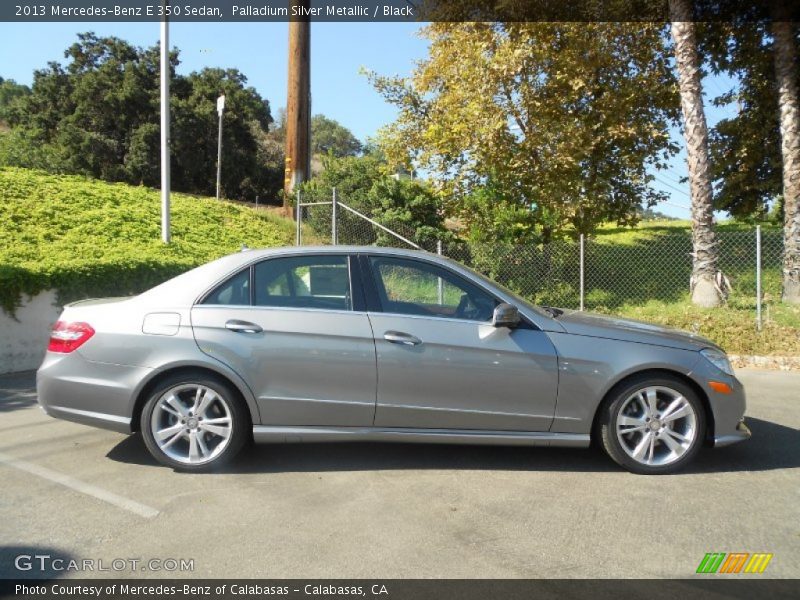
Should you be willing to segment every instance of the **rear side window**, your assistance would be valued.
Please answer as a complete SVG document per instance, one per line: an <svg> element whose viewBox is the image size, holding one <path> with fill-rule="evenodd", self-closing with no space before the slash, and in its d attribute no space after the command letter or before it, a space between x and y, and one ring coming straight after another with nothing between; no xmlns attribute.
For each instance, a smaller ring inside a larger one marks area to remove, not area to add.
<svg viewBox="0 0 800 600"><path fill-rule="evenodd" d="M256 265L254 281L254 302L256 306L264 306L294 308L306 308L336 310L351 310L350 280L347 256L316 256L312 255L269 259Z"/></svg>
<svg viewBox="0 0 800 600"><path fill-rule="evenodd" d="M236 274L215 288L202 302L202 304L223 305L250 305L250 285L249 268Z"/></svg>

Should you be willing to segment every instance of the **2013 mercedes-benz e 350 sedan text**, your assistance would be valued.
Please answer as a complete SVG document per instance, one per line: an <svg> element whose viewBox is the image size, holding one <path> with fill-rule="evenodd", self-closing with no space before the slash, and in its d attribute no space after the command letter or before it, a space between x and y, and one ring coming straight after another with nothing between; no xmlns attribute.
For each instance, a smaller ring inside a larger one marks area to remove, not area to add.
<svg viewBox="0 0 800 600"><path fill-rule="evenodd" d="M746 398L724 352L707 339L642 323L532 305L501 286L456 263L431 254L390 248L335 247L253 250L230 255L176 277L136 297L82 301L67 305L52 332L48 352L37 374L38 400L48 415L128 433L140 430L149 451L163 464L186 471L208 470L234 457L250 437L259 442L354 440L585 447L594 439L620 466L638 474L670 473L690 462L703 445L724 446L750 437L743 419Z"/></svg>

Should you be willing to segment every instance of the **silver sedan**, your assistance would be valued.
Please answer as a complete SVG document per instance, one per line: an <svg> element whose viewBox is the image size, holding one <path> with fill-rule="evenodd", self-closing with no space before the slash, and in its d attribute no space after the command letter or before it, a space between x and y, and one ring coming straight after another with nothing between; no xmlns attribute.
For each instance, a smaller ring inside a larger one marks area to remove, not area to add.
<svg viewBox="0 0 800 600"><path fill-rule="evenodd" d="M638 322L532 305L503 287L454 262L426 253L375 247L324 247L257 250L227 256L181 275L135 297L82 301L67 305L53 329L48 351L37 375L38 401L48 415L127 433L141 431L149 450L160 463L186 471L207 470L233 458L249 439L264 442L378 441L588 447L594 439L618 465L638 474L669 473L688 464L703 446L724 446L750 437L744 422L745 394L723 350L704 338Z"/></svg>

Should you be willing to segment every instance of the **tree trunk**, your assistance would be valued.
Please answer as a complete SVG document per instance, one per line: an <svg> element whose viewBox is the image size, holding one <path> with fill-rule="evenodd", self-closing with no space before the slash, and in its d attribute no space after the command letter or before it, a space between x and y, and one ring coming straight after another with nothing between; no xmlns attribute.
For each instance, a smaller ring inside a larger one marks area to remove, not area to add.
<svg viewBox="0 0 800 600"><path fill-rule="evenodd" d="M703 103L699 56L697 50L691 0L669 0L671 30L677 67L687 155L691 197L693 260L691 283L692 303L706 307L720 306L725 295L724 278L718 270L718 249L713 220L712 188L708 160L708 133Z"/></svg>
<svg viewBox="0 0 800 600"><path fill-rule="evenodd" d="M773 21L772 30L774 41L774 60L780 115L781 146L783 169L784 222L783 296L784 303L800 304L800 95L798 91L798 66L794 35L794 24L788 20Z"/></svg>

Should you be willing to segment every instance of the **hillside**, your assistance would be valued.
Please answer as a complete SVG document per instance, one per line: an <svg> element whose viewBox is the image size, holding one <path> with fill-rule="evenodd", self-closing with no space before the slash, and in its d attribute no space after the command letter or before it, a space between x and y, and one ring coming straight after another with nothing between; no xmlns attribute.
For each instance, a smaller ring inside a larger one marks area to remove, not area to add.
<svg viewBox="0 0 800 600"><path fill-rule="evenodd" d="M160 196L158 190L122 184L115 184L74 176L53 175L24 169L0 168L0 304L8 311L18 304L22 294L34 294L49 288L58 289L62 301L84 296L120 295L138 292L194 266L240 249L242 244L254 247L289 245L294 241L293 221L236 204L176 193L172 195L172 244L164 245L160 240Z"/></svg>

